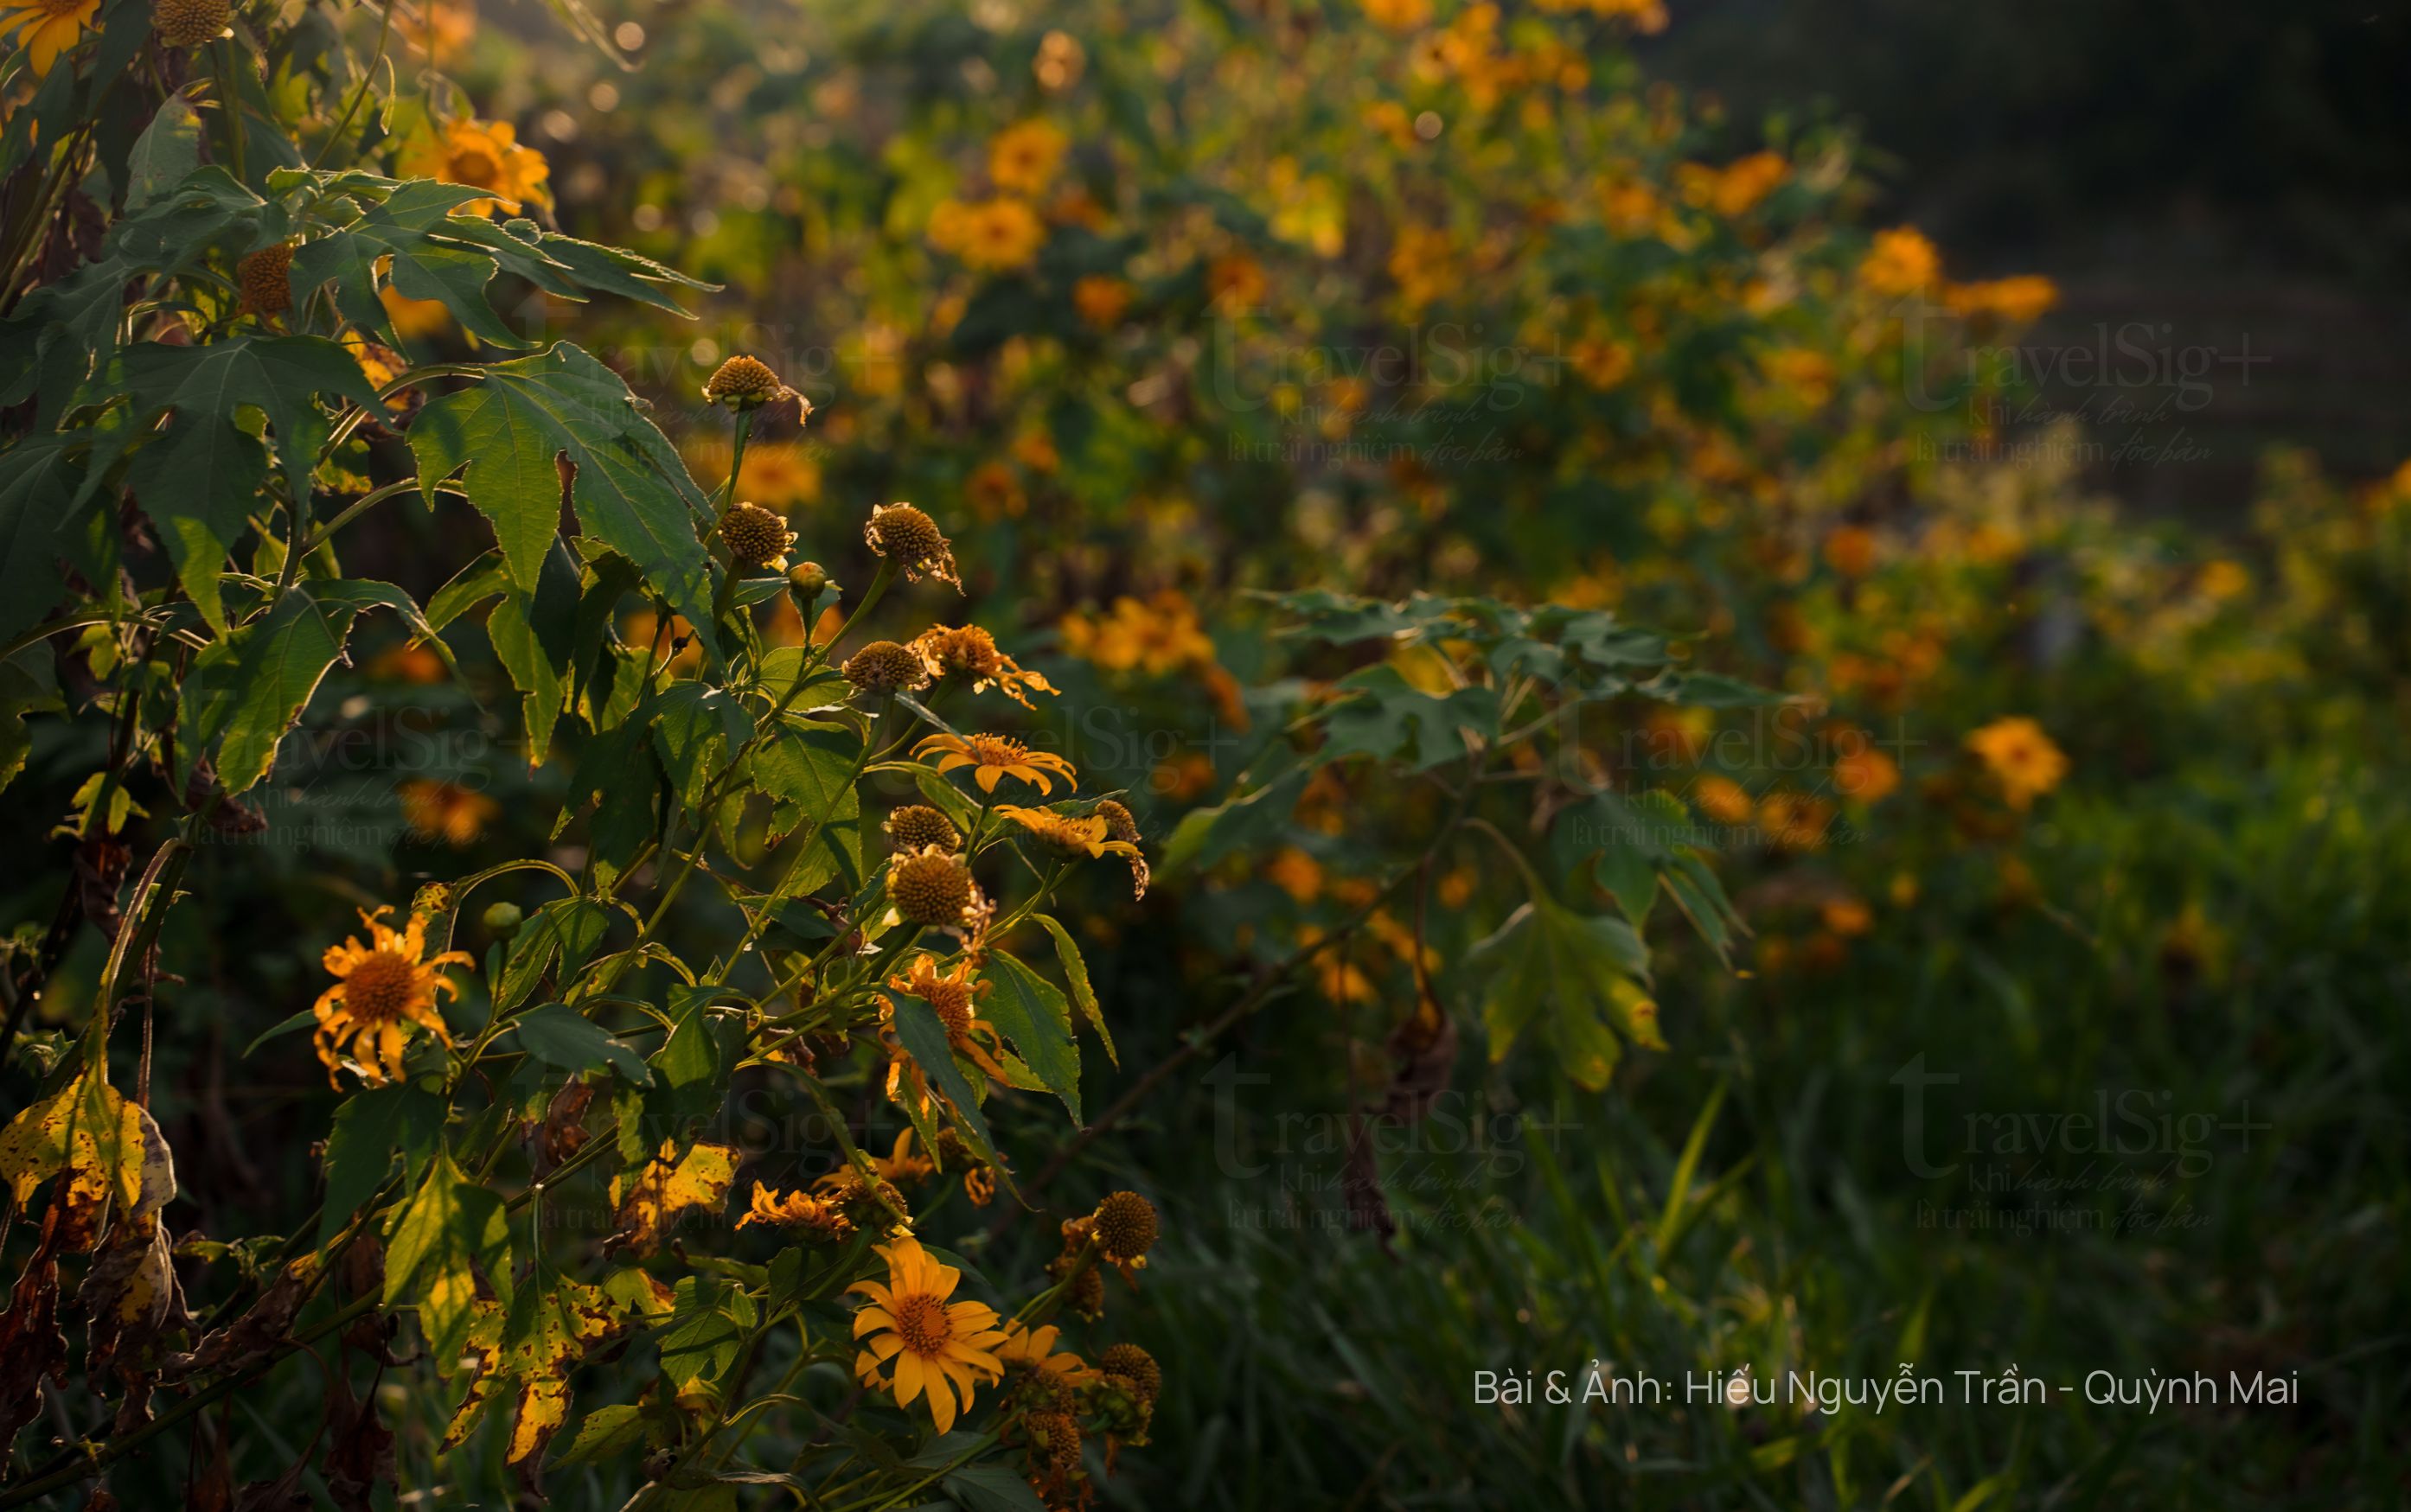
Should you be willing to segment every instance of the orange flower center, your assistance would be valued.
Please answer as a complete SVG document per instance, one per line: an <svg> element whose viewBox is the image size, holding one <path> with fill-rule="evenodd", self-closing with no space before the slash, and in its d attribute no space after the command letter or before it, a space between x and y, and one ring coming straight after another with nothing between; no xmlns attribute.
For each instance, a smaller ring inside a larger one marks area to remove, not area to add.
<svg viewBox="0 0 2411 1512"><path fill-rule="evenodd" d="M950 981L940 979L916 983L916 992L932 1007L952 1040L959 1040L967 1037L972 1025L972 992L969 983Z"/></svg>
<svg viewBox="0 0 2411 1512"><path fill-rule="evenodd" d="M482 149L458 149L451 156L449 167L457 183L479 188L499 189L502 185L502 168L498 160Z"/></svg>
<svg viewBox="0 0 2411 1512"><path fill-rule="evenodd" d="M1010 766L1021 763L1029 755L1029 748L1020 742L999 736L979 735L970 738L969 754L982 766Z"/></svg>
<svg viewBox="0 0 2411 1512"><path fill-rule="evenodd" d="M897 1298L890 1311L896 1322L896 1330L907 1349L915 1355L927 1357L938 1354L952 1337L952 1329L942 1300L933 1295L923 1293Z"/></svg>
<svg viewBox="0 0 2411 1512"><path fill-rule="evenodd" d="M416 988L417 966L400 951L381 950L369 954L344 978L344 1003L354 1018L368 1022L380 1023L401 1018Z"/></svg>

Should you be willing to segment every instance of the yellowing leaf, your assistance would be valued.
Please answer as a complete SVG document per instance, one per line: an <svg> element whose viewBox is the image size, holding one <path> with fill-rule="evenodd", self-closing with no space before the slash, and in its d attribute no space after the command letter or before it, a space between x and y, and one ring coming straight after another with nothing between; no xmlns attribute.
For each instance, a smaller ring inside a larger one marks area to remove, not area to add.
<svg viewBox="0 0 2411 1512"><path fill-rule="evenodd" d="M154 1126L141 1110L124 1101L98 1070L88 1066L75 1080L50 1098L22 1110L0 1133L0 1175L8 1181L15 1204L22 1210L41 1185L63 1170L70 1177L63 1197L67 1211L85 1216L80 1227L88 1235L96 1222L98 1207L111 1199L131 1211L145 1198L145 1160ZM166 1172L164 1192L149 1211L153 1212L174 1192L171 1166ZM165 1141L159 1141L160 1159L165 1160ZM154 1192L161 1178L153 1176Z"/></svg>
<svg viewBox="0 0 2411 1512"><path fill-rule="evenodd" d="M498 1196L466 1180L448 1153L438 1153L394 1233L387 1256L383 1301L389 1309L409 1300L415 1302L431 1358L441 1374L452 1374L464 1349L473 1345L479 1296L476 1264L484 1264L490 1276L500 1270L508 1231L504 1203Z"/></svg>
<svg viewBox="0 0 2411 1512"><path fill-rule="evenodd" d="M632 1180L624 1174L613 1180L611 1196L618 1206L619 1233L614 1242L642 1251L656 1248L669 1227L684 1213L698 1209L718 1210L742 1156L736 1147L699 1141L679 1159L674 1141L665 1141L654 1159Z"/></svg>
<svg viewBox="0 0 2411 1512"><path fill-rule="evenodd" d="M515 1464L539 1452L566 1419L570 1400L568 1375L592 1346L623 1328L640 1311L603 1288L563 1278L548 1288L533 1284L520 1290L507 1319L480 1341L481 1371L447 1431L444 1447L455 1447L468 1436L485 1404L513 1382L518 1386L517 1405L506 1459Z"/></svg>

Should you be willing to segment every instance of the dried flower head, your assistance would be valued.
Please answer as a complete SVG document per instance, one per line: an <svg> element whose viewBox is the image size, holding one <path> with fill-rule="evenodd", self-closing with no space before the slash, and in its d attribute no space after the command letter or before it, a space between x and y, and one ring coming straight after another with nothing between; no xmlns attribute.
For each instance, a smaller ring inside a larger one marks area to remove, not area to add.
<svg viewBox="0 0 2411 1512"><path fill-rule="evenodd" d="M230 13L229 0L155 0L153 15L153 29L163 46L173 49L188 49L201 46L216 38L226 30Z"/></svg>
<svg viewBox="0 0 2411 1512"><path fill-rule="evenodd" d="M1093 1233L1103 1259L1123 1270L1126 1276L1133 1270L1144 1267L1145 1257L1158 1237L1159 1222L1156 1209L1144 1196L1124 1189L1107 1195L1093 1214Z"/></svg>
<svg viewBox="0 0 2411 1512"><path fill-rule="evenodd" d="M962 589L951 545L928 514L908 503L900 502L875 508L865 529L865 540L876 553L894 561L909 581L917 581L924 573Z"/></svg>
<svg viewBox="0 0 2411 1512"><path fill-rule="evenodd" d="M959 850L961 836L952 821L940 809L925 805L913 805L898 808L885 821L884 828L896 849L906 851L914 851L932 847L950 851Z"/></svg>
<svg viewBox="0 0 2411 1512"><path fill-rule="evenodd" d="M709 403L723 404L738 412L751 411L778 400L796 398L800 403L800 396L787 386L774 371L755 357L742 355L729 357L717 368L703 388L703 396Z"/></svg>
<svg viewBox="0 0 2411 1512"><path fill-rule="evenodd" d="M1108 1347L1099 1359L1098 1370L1104 1374L1120 1376L1130 1380L1141 1401L1151 1403L1160 1396L1162 1381L1162 1373L1160 1365L1148 1351L1136 1344L1121 1343Z"/></svg>
<svg viewBox="0 0 2411 1512"><path fill-rule="evenodd" d="M899 854L891 860L888 887L890 898L902 919L919 925L960 924L975 901L976 890L970 870L959 858L935 846L913 852Z"/></svg>
<svg viewBox="0 0 2411 1512"><path fill-rule="evenodd" d="M1109 837L1116 840L1136 843L1141 836L1133 817L1126 807L1117 800L1108 798L1099 802L1093 811L1095 816L1106 821L1106 832Z"/></svg>
<svg viewBox="0 0 2411 1512"><path fill-rule="evenodd" d="M1132 872L1135 897L1143 899L1149 884L1151 873L1148 864L1136 845L1141 836L1134 818L1123 804L1110 798L1099 801L1091 815L1103 821L1109 841L1126 843L1128 848L1123 853Z"/></svg>
<svg viewBox="0 0 2411 1512"><path fill-rule="evenodd" d="M751 502L740 502L733 504L720 516L719 529L735 565L741 569L785 570L785 554L797 538L780 515Z"/></svg>
<svg viewBox="0 0 2411 1512"><path fill-rule="evenodd" d="M1000 650L989 632L976 626L949 627L932 626L912 643L935 676L971 676L974 694L995 686L1025 707L1032 706L1023 689L1053 694L1058 692L1041 674L1022 669L1012 658Z"/></svg>
<svg viewBox="0 0 2411 1512"><path fill-rule="evenodd" d="M1029 1412L1021 1425L1032 1474L1047 1490L1059 1489L1078 1476L1082 1461L1082 1439L1078 1422L1072 1413L1059 1409Z"/></svg>
<svg viewBox="0 0 2411 1512"><path fill-rule="evenodd" d="M237 267L237 280L241 292L241 308L246 313L270 318L289 311L293 303L288 275L295 250L291 243L278 243L251 253L240 260Z"/></svg>
<svg viewBox="0 0 2411 1512"><path fill-rule="evenodd" d="M930 678L922 658L912 648L892 641L876 641L866 645L841 665L841 675L855 687L864 691L883 694L918 690L927 686Z"/></svg>

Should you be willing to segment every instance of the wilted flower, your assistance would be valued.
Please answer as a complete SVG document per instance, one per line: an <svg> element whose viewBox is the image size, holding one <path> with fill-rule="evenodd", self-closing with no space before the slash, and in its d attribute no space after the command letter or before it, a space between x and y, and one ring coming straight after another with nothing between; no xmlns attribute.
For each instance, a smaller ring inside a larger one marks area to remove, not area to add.
<svg viewBox="0 0 2411 1512"><path fill-rule="evenodd" d="M876 508L865 528L865 539L876 554L894 561L909 581L917 581L924 573L961 589L951 544L928 514L909 503L899 502Z"/></svg>
<svg viewBox="0 0 2411 1512"><path fill-rule="evenodd" d="M1021 668L1013 658L1000 650L988 632L977 626L950 627L933 626L913 640L913 646L933 676L964 676L972 678L972 690L975 694L995 686L1025 707L1032 706L1023 689L1052 694L1058 692L1041 674Z"/></svg>

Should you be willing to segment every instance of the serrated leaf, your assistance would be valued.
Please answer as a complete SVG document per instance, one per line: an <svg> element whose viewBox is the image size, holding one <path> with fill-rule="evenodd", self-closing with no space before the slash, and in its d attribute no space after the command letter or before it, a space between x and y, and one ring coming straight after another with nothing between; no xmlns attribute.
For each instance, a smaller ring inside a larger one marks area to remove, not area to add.
<svg viewBox="0 0 2411 1512"><path fill-rule="evenodd" d="M953 1116L976 1155L1002 1175L1004 1168L996 1154L990 1135L972 1089L957 1064L945 1027L933 1007L916 996L899 992L891 998L896 1006L892 1023L899 1044L922 1069L934 1090L945 1099Z"/></svg>
<svg viewBox="0 0 2411 1512"><path fill-rule="evenodd" d="M1080 1119L1078 1052L1073 1035L1070 1006L1062 992L1010 953L991 950L982 974L993 989L980 1000L979 1010L1010 1042L1040 1082L1062 1099L1076 1124Z"/></svg>
<svg viewBox="0 0 2411 1512"><path fill-rule="evenodd" d="M431 1359L441 1375L453 1374L468 1340L477 1304L476 1270L482 1266L490 1276L498 1269L507 1242L506 1212L501 1197L467 1181L448 1152L440 1150L429 1164L426 1177L401 1217L387 1250L382 1302L388 1310L414 1300Z"/></svg>
<svg viewBox="0 0 2411 1512"><path fill-rule="evenodd" d="M68 458L69 436L54 433L28 437L0 456L0 639L10 638L39 621L66 592L66 577L57 567L56 527L67 517L80 486L82 469Z"/></svg>
<svg viewBox="0 0 2411 1512"><path fill-rule="evenodd" d="M1493 1061L1502 1060L1523 1034L1536 1025L1560 1065L1577 1084L1593 1091L1604 1088L1621 1054L1613 1024L1620 1023L1644 1044L1656 1039L1655 1010L1633 984L1646 970L1646 951L1629 924L1603 915L1578 915L1545 897L1535 897L1471 952L1472 967L1485 974L1483 1010ZM1646 1039L1633 1032L1645 1021Z"/></svg>
<svg viewBox="0 0 2411 1512"><path fill-rule="evenodd" d="M325 1151L326 1186L317 1236L319 1245L329 1243L386 1180L396 1154L403 1155L407 1174L422 1170L441 1133L446 1109L443 1100L413 1085L402 1084L362 1090L338 1106Z"/></svg>
<svg viewBox="0 0 2411 1512"><path fill-rule="evenodd" d="M299 720L314 691L343 647L310 594L298 588L284 594L267 614L210 645L197 657L183 690L181 721L186 764L214 749L220 783L229 796L246 791L268 775L282 738Z"/></svg>
<svg viewBox="0 0 2411 1512"><path fill-rule="evenodd" d="M1089 978L1085 959L1064 925L1050 915L1035 915L1036 922L1053 938L1059 962L1065 973L1072 999L1098 1035L1114 1064L1118 1067L1118 1054Z"/></svg>
<svg viewBox="0 0 2411 1512"><path fill-rule="evenodd" d="M431 180L394 182L370 179L353 182L359 193L383 196L345 226L304 243L295 254L290 275L297 297L332 282L337 307L350 322L392 340L391 319L378 294L377 265L389 256L387 276L395 292L408 298L440 300L467 331L508 351L533 344L516 334L497 317L483 292L497 271L497 254L521 274L543 265L540 256L515 240L502 240L485 217L454 216L451 211L486 196L479 189Z"/></svg>
<svg viewBox="0 0 2411 1512"><path fill-rule="evenodd" d="M546 760L560 719L567 706L577 649L578 571L566 543L555 536L548 545L532 594L507 583L503 596L489 613L486 628L490 643L521 697L521 710L531 770Z"/></svg>
<svg viewBox="0 0 2411 1512"><path fill-rule="evenodd" d="M380 400L352 354L336 342L308 336L242 336L197 347L141 342L124 351L124 370L131 416L139 423L168 410L171 418L155 435L136 427L117 434L116 448L138 438L144 442L126 478L144 512L157 526L187 592L213 629L226 628L216 580L226 555L242 534L266 472L260 443L241 424L240 412L247 405L264 414L291 506L307 512L317 449L329 434L329 422L314 400L317 394L336 395L375 410ZM93 476L113 458L95 441Z"/></svg>
<svg viewBox="0 0 2411 1512"><path fill-rule="evenodd" d="M535 1007L511 1020L523 1050L547 1065L579 1073L609 1066L626 1080L637 1085L649 1084L651 1076L639 1052L564 1004L551 1003Z"/></svg>
<svg viewBox="0 0 2411 1512"><path fill-rule="evenodd" d="M561 520L563 487L558 459L574 468L569 492L583 529L635 563L648 583L688 620L709 657L716 662L720 652L710 615L712 586L709 560L695 531L695 514L707 506L679 460L617 374L574 345L563 342L541 354L490 367L477 385L430 400L406 433L431 500L434 483L459 474L471 502L491 521L512 581L533 589Z"/></svg>

